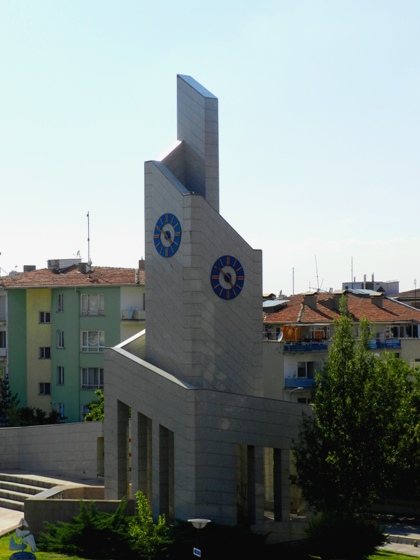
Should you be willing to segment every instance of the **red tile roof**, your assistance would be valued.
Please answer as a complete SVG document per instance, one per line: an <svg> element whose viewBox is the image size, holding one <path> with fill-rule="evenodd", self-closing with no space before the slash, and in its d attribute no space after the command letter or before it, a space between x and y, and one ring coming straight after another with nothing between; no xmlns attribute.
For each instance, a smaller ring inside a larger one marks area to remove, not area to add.
<svg viewBox="0 0 420 560"><path fill-rule="evenodd" d="M81 286L108 286L145 284L145 271L132 268L117 268L93 266L91 271L85 273L79 271L78 265L73 265L67 268L59 270L48 269L42 269L14 274L0 278L0 285L7 289L43 288L64 287L70 286L74 287Z"/></svg>
<svg viewBox="0 0 420 560"><path fill-rule="evenodd" d="M342 294L324 293L316 293L305 297L305 294L294 295L287 298L287 303L271 312L264 309L264 323L279 324L330 324L340 317L337 306L334 302L334 296L338 300ZM420 322L420 310L409 306L382 295L355 294L350 291L344 291L348 306L348 310L353 319L357 322L364 318L368 319L371 323Z"/></svg>

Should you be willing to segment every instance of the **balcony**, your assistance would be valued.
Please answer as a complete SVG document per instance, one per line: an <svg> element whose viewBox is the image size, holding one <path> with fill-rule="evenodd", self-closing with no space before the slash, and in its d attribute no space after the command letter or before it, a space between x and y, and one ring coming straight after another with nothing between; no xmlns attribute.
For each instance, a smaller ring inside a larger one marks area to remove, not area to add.
<svg viewBox="0 0 420 560"><path fill-rule="evenodd" d="M143 310L135 308L132 308L123 310L122 309L121 320L126 321L144 321L145 319L145 310Z"/></svg>
<svg viewBox="0 0 420 560"><path fill-rule="evenodd" d="M291 389L300 387L305 388L315 388L316 383L314 378L285 378L285 383L284 388L287 389Z"/></svg>
<svg viewBox="0 0 420 560"><path fill-rule="evenodd" d="M315 342L284 342L284 351L287 352L323 352L328 351L328 347L327 343Z"/></svg>
<svg viewBox="0 0 420 560"><path fill-rule="evenodd" d="M383 341L378 340L374 340L369 343L369 348L372 349L400 349L401 347L401 340L396 338L392 338L394 339L383 340Z"/></svg>

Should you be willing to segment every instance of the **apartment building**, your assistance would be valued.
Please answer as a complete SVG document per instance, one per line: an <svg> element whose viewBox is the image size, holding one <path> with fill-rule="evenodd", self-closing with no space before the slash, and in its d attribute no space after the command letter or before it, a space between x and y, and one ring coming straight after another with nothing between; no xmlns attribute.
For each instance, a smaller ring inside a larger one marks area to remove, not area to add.
<svg viewBox="0 0 420 560"><path fill-rule="evenodd" d="M12 393L17 393L21 406L37 407L49 412L56 409L69 423L82 420L88 404L95 398L94 390L103 388L105 375L103 353L105 346L113 346L143 330L145 325L144 260L140 261L138 268L118 268L90 266L79 259L48 260L48 268L37 270L33 267L25 267L23 272L0 278L0 346L0 367L3 374L8 374Z"/></svg>
<svg viewBox="0 0 420 560"><path fill-rule="evenodd" d="M339 318L340 299L344 296L347 301L348 310L354 322L353 329L357 337L360 320L365 317L372 324L372 339L370 345L372 352L380 353L386 350L395 353L414 367L420 364L420 310L382 292L366 289L344 289L326 293L315 291L284 297L270 297L263 302L264 341L264 367L265 393L285 400L304 403L309 403L315 384L315 374L321 370L328 354L334 332L334 321Z"/></svg>

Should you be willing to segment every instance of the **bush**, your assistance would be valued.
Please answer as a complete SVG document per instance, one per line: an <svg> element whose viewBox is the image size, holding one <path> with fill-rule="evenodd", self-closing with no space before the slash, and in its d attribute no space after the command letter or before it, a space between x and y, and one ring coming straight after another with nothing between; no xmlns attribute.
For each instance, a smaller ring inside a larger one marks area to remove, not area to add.
<svg viewBox="0 0 420 560"><path fill-rule="evenodd" d="M125 515L126 501L122 500L118 506L114 514L100 512L93 502L86 504L81 502L79 514L68 523L62 522L55 524L47 522L44 525L47 531L41 533L37 543L40 550L75 555L90 559L115 560L126 558L134 559L136 556L131 547L128 536L129 518Z"/></svg>
<svg viewBox="0 0 420 560"><path fill-rule="evenodd" d="M375 520L352 516L339 516L333 512L329 514L321 514L311 519L307 531L309 553L316 556L320 556L322 560L334 560L338 559L349 560L364 560L375 552L379 547L385 543L386 538L381 528Z"/></svg>

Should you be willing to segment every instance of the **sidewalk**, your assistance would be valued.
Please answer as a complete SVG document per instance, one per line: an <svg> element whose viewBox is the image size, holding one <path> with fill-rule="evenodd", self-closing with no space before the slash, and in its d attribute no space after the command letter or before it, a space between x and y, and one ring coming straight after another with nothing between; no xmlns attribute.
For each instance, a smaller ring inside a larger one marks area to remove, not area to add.
<svg viewBox="0 0 420 560"><path fill-rule="evenodd" d="M389 542L382 549L392 552L409 555L409 556L420 557L420 526L408 519L404 521L388 524L384 524L384 532L389 535Z"/></svg>
<svg viewBox="0 0 420 560"><path fill-rule="evenodd" d="M19 511L12 510L4 508L0 508L0 536L14 531L17 526L19 526L20 521L24 516L23 512Z"/></svg>

